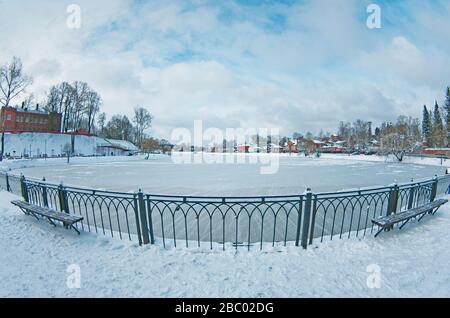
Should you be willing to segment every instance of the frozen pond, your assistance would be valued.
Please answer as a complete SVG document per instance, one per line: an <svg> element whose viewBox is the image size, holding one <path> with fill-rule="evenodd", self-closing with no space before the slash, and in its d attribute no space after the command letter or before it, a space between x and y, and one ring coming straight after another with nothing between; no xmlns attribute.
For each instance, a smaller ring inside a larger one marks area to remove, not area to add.
<svg viewBox="0 0 450 318"><path fill-rule="evenodd" d="M263 163L219 164L177 164L168 156L155 156L146 161L143 157L123 158L88 158L76 159L67 165L62 159L45 164L41 161L40 166L15 170L14 174L20 172L29 177L40 178L44 177L49 181L84 187L135 193L140 187L144 192L158 194L212 196L294 195L303 193L307 187L311 187L314 192L335 191L375 186L385 186L395 182L408 182L412 179L418 180L444 174L446 169L442 167L413 164L358 161L351 160L347 157L339 159L308 158L296 155L278 157L279 161L278 171L273 174L261 174L261 166L268 166L267 161ZM244 156L248 159L253 155Z"/></svg>
<svg viewBox="0 0 450 318"><path fill-rule="evenodd" d="M45 176L47 181L82 187L135 193L140 187L145 193L158 194L204 196L232 196L295 195L302 194L308 186L316 193L321 192L389 185L395 182L409 182L412 178L417 181L430 178L434 175L444 175L445 167L380 161L376 162L350 160L348 156L333 159L319 158L307 158L303 156L253 155L239 155L241 163L223 163L177 164L170 156L153 156L146 160L142 157L112 158L74 158L69 165L60 159L18 162L19 169L15 169L14 173L23 173L26 177L41 178ZM159 201L153 196L149 203L156 237L168 239L176 237L180 240L226 242L291 241L296 240L299 203L296 199L292 201L254 205L250 203L199 204ZM69 200L70 212L84 216L83 227L92 230L98 227L124 233L136 233L136 225L133 207L135 203L127 201L130 205L116 205L124 202L119 198L102 201L86 201L86 197L71 195ZM343 206L337 207L336 219L332 211L326 214L321 206L316 216L314 237L319 237L323 228L326 234L370 227L370 217L385 210L387 197L379 196L380 201L366 201L359 205L347 205L345 212ZM276 167L273 174L262 174L261 168L268 165ZM262 163L249 163L256 158L266 158ZM207 156L218 158L225 158L220 154ZM115 202L115 209L106 202ZM236 156L228 155L228 159Z"/></svg>

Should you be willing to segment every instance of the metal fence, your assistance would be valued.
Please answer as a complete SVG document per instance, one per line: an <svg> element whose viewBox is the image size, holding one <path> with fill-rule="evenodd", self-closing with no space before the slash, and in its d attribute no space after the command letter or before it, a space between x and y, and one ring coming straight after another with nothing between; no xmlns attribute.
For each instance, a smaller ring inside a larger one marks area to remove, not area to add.
<svg viewBox="0 0 450 318"><path fill-rule="evenodd" d="M294 242L298 246L305 248L316 240L321 242L327 239L364 236L371 233L375 230L371 220L375 217L394 213L422 205L449 192L450 176L437 177L425 181L367 189L328 193L314 193L309 190L303 194L288 196L233 197L211 197L175 196L144 194L140 191L133 193L125 193L70 187L33 179L0 173L0 187L23 197L26 202L85 217L77 229L137 241L141 244L154 244L157 239L164 247L168 245L201 246L212 248L218 244L224 249L230 245L234 248L255 246L262 249L266 242L272 244Z"/></svg>

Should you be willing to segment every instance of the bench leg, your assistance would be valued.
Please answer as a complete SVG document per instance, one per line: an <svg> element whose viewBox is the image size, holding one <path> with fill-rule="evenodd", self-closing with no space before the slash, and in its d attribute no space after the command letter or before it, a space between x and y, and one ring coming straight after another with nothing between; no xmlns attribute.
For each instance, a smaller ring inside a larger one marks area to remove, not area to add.
<svg viewBox="0 0 450 318"><path fill-rule="evenodd" d="M384 230L386 229L382 227L375 235L374 237L376 238L383 230Z"/></svg>
<svg viewBox="0 0 450 318"><path fill-rule="evenodd" d="M20 208L24 214L30 216L30 215L34 217L38 220L40 219L33 213L29 212L23 208Z"/></svg>
<svg viewBox="0 0 450 318"><path fill-rule="evenodd" d="M77 232L78 234L79 235L80 235L80 231L73 225L71 225L71 228Z"/></svg>
<svg viewBox="0 0 450 318"><path fill-rule="evenodd" d="M51 224L55 227L57 227L57 225L52 221L53 220L47 217L48 222Z"/></svg>
<svg viewBox="0 0 450 318"><path fill-rule="evenodd" d="M410 219L407 219L399 228L400 230L408 223Z"/></svg>
<svg viewBox="0 0 450 318"><path fill-rule="evenodd" d="M430 214L434 215L435 215L435 213L439 210L441 206L438 207L434 210L435 211Z"/></svg>
<svg viewBox="0 0 450 318"><path fill-rule="evenodd" d="M28 215L31 215L37 219L35 220L39 220L38 216L33 213L28 213Z"/></svg>

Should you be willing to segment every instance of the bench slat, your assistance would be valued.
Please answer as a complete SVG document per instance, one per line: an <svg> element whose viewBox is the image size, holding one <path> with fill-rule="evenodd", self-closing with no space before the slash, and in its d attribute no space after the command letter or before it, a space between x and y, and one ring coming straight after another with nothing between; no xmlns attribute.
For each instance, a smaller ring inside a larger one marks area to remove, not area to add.
<svg viewBox="0 0 450 318"><path fill-rule="evenodd" d="M63 222L63 223L71 225L80 221L84 218L80 216L71 215L66 213L53 210L54 209L40 207L23 201L16 200L11 202L13 204L17 206L33 213L53 219Z"/></svg>
<svg viewBox="0 0 450 318"><path fill-rule="evenodd" d="M428 204L402 212L394 214L387 216L380 217L372 220L373 223L379 226L383 227L387 227L403 221L407 220L425 213L438 207L448 202L448 199L439 199Z"/></svg>

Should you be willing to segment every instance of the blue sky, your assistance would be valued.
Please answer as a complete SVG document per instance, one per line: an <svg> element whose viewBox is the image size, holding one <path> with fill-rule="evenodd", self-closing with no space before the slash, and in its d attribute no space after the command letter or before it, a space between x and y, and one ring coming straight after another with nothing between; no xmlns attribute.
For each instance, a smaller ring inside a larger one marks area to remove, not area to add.
<svg viewBox="0 0 450 318"><path fill-rule="evenodd" d="M378 122L394 119L401 114L419 116L424 103L432 105L435 99L442 100L445 87L449 85L450 45L450 1L429 1L413 0L403 1L329 0L277 1L154 1L132 0L93 1L22 1L2 0L0 4L0 29L10 31L0 33L0 62L5 64L14 54L22 58L27 70L35 79L32 89L38 99L44 96L50 85L62 81L84 80L98 91L104 99L104 110L110 115L118 113L131 115L133 107L140 105L148 107L155 117L152 133L158 136L167 136L176 127L191 127L194 119L203 119L206 126L221 128L246 127L280 127L283 134L321 130L334 132L340 120L351 121L361 118ZM381 6L382 29L371 29L366 27L367 7L371 2ZM66 28L67 6L72 3L80 4L82 28L74 30Z"/></svg>

